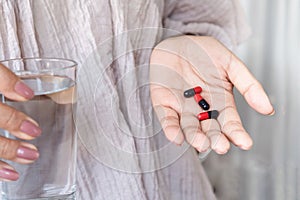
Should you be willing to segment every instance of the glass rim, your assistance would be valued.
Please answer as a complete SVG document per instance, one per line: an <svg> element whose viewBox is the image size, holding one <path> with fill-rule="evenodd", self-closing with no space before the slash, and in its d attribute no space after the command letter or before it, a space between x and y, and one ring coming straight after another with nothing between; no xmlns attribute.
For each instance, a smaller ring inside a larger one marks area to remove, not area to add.
<svg viewBox="0 0 300 200"><path fill-rule="evenodd" d="M0 60L0 63L4 65L4 62L17 61L35 60L38 60L43 61L41 60L50 61L65 61L70 62L70 65L68 65L61 67L57 67L49 69L33 70L21 70L17 72L45 72L58 71L73 68L77 69L78 63L75 61L71 59L64 58L50 57L25 57L23 58L14 58L10 59Z"/></svg>

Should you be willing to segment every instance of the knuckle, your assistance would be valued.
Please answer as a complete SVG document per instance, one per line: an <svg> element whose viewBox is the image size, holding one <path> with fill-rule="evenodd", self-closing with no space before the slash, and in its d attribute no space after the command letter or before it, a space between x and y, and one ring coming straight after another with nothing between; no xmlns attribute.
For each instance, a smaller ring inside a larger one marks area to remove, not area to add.
<svg viewBox="0 0 300 200"><path fill-rule="evenodd" d="M196 133L194 134L192 134L186 135L186 141L191 145L196 148L202 148L206 144L208 139L204 134Z"/></svg>
<svg viewBox="0 0 300 200"><path fill-rule="evenodd" d="M193 146L194 146L198 138L197 139L197 134L186 134L186 141Z"/></svg>
<svg viewBox="0 0 300 200"><path fill-rule="evenodd" d="M244 130L241 123L237 121L233 120L229 121L227 121L222 127L222 133L223 131L226 135L230 136L231 135L233 131L244 131Z"/></svg>
<svg viewBox="0 0 300 200"><path fill-rule="evenodd" d="M222 138L222 134L220 130L218 129L210 129L212 130L208 130L206 133L207 136L211 138L213 138L217 141L221 140L219 139Z"/></svg>
<svg viewBox="0 0 300 200"><path fill-rule="evenodd" d="M163 124L168 124L177 125L178 123L178 118L174 116L164 116L160 119L160 123Z"/></svg>
<svg viewBox="0 0 300 200"><path fill-rule="evenodd" d="M11 130L13 130L17 129L18 125L19 125L18 120L19 117L20 119L20 112L14 109L9 109L9 111L7 115L6 119L4 123L4 128Z"/></svg>
<svg viewBox="0 0 300 200"><path fill-rule="evenodd" d="M192 133L196 133L199 129L199 125L190 125L188 126L183 126L181 127L183 132L187 134L188 135L192 135Z"/></svg>
<svg viewBox="0 0 300 200"><path fill-rule="evenodd" d="M19 145L17 141L12 140L4 138L0 138L0 157L6 159L11 160L15 158L16 156L16 152Z"/></svg>

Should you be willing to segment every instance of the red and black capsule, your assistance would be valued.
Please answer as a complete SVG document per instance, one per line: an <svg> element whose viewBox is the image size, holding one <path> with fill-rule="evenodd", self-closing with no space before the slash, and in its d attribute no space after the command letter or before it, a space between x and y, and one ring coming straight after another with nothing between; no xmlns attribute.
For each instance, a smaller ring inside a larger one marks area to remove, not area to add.
<svg viewBox="0 0 300 200"><path fill-rule="evenodd" d="M195 100L200 106L203 110L208 110L210 107L206 100L199 94L195 94L194 97Z"/></svg>
<svg viewBox="0 0 300 200"><path fill-rule="evenodd" d="M211 111L203 112L199 114L198 114L197 118L198 116L199 121L202 121L208 119L217 119L218 115L219 117L219 112L217 110L213 110Z"/></svg>
<svg viewBox="0 0 300 200"><path fill-rule="evenodd" d="M202 92L202 88L199 86L192 88L185 91L184 92L184 97L186 97L186 98L194 96L196 94L198 94Z"/></svg>

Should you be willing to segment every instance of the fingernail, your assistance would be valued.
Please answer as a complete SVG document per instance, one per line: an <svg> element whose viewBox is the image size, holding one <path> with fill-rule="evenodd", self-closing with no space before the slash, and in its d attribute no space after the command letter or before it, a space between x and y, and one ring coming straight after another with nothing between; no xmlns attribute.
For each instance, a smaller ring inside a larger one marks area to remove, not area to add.
<svg viewBox="0 0 300 200"><path fill-rule="evenodd" d="M15 171L10 169L5 168L1 168L3 169L0 169L0 178L8 180L13 181L17 180L19 178L19 174Z"/></svg>
<svg viewBox="0 0 300 200"><path fill-rule="evenodd" d="M224 151L220 150L215 150L216 153L222 155L227 153L229 151L227 150L222 150Z"/></svg>
<svg viewBox="0 0 300 200"><path fill-rule="evenodd" d="M20 127L20 130L25 133L31 136L36 137L40 135L42 131L41 130L39 127L32 123L26 120L24 121L23 121Z"/></svg>
<svg viewBox="0 0 300 200"><path fill-rule="evenodd" d="M239 147L243 150L248 150L252 147L253 143L252 142L246 145L238 145L238 147Z"/></svg>
<svg viewBox="0 0 300 200"><path fill-rule="evenodd" d="M25 159L31 161L32 161L36 160L39 156L39 154L36 150L28 148L29 147L20 146L18 150L17 151L17 157L20 158Z"/></svg>
<svg viewBox="0 0 300 200"><path fill-rule="evenodd" d="M210 147L208 150L207 148L207 150L203 152L199 152L198 156L201 161L205 160L209 154L212 150Z"/></svg>
<svg viewBox="0 0 300 200"><path fill-rule="evenodd" d="M274 110L268 115L273 116L275 114L275 110Z"/></svg>
<svg viewBox="0 0 300 200"><path fill-rule="evenodd" d="M26 84L21 81L19 81L15 84L15 88L14 88L17 93L22 96L26 98L26 99L30 99L34 97L34 93L32 89L29 88Z"/></svg>

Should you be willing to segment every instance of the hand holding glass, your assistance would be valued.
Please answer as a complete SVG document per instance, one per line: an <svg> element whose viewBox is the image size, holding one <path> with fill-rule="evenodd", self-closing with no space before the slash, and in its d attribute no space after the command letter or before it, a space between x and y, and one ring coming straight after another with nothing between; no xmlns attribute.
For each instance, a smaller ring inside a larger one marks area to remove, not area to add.
<svg viewBox="0 0 300 200"><path fill-rule="evenodd" d="M17 59L2 61L0 63L12 71L27 85L34 91L34 97L27 101L15 101L3 96L2 102L17 110L22 112L34 119L42 131L41 135L29 141L20 139L8 131L4 131L5 137L25 143L29 143L35 146L39 152L39 158L33 163L26 165L10 161L6 162L13 167L20 175L17 181L2 183L2 198L7 199L38 199L42 198L53 199L75 199L75 192L76 188L75 183L76 179L75 175L76 163L76 137L75 124L76 102L76 69L77 65L74 61L63 59L53 59L30 58L26 59Z"/></svg>

